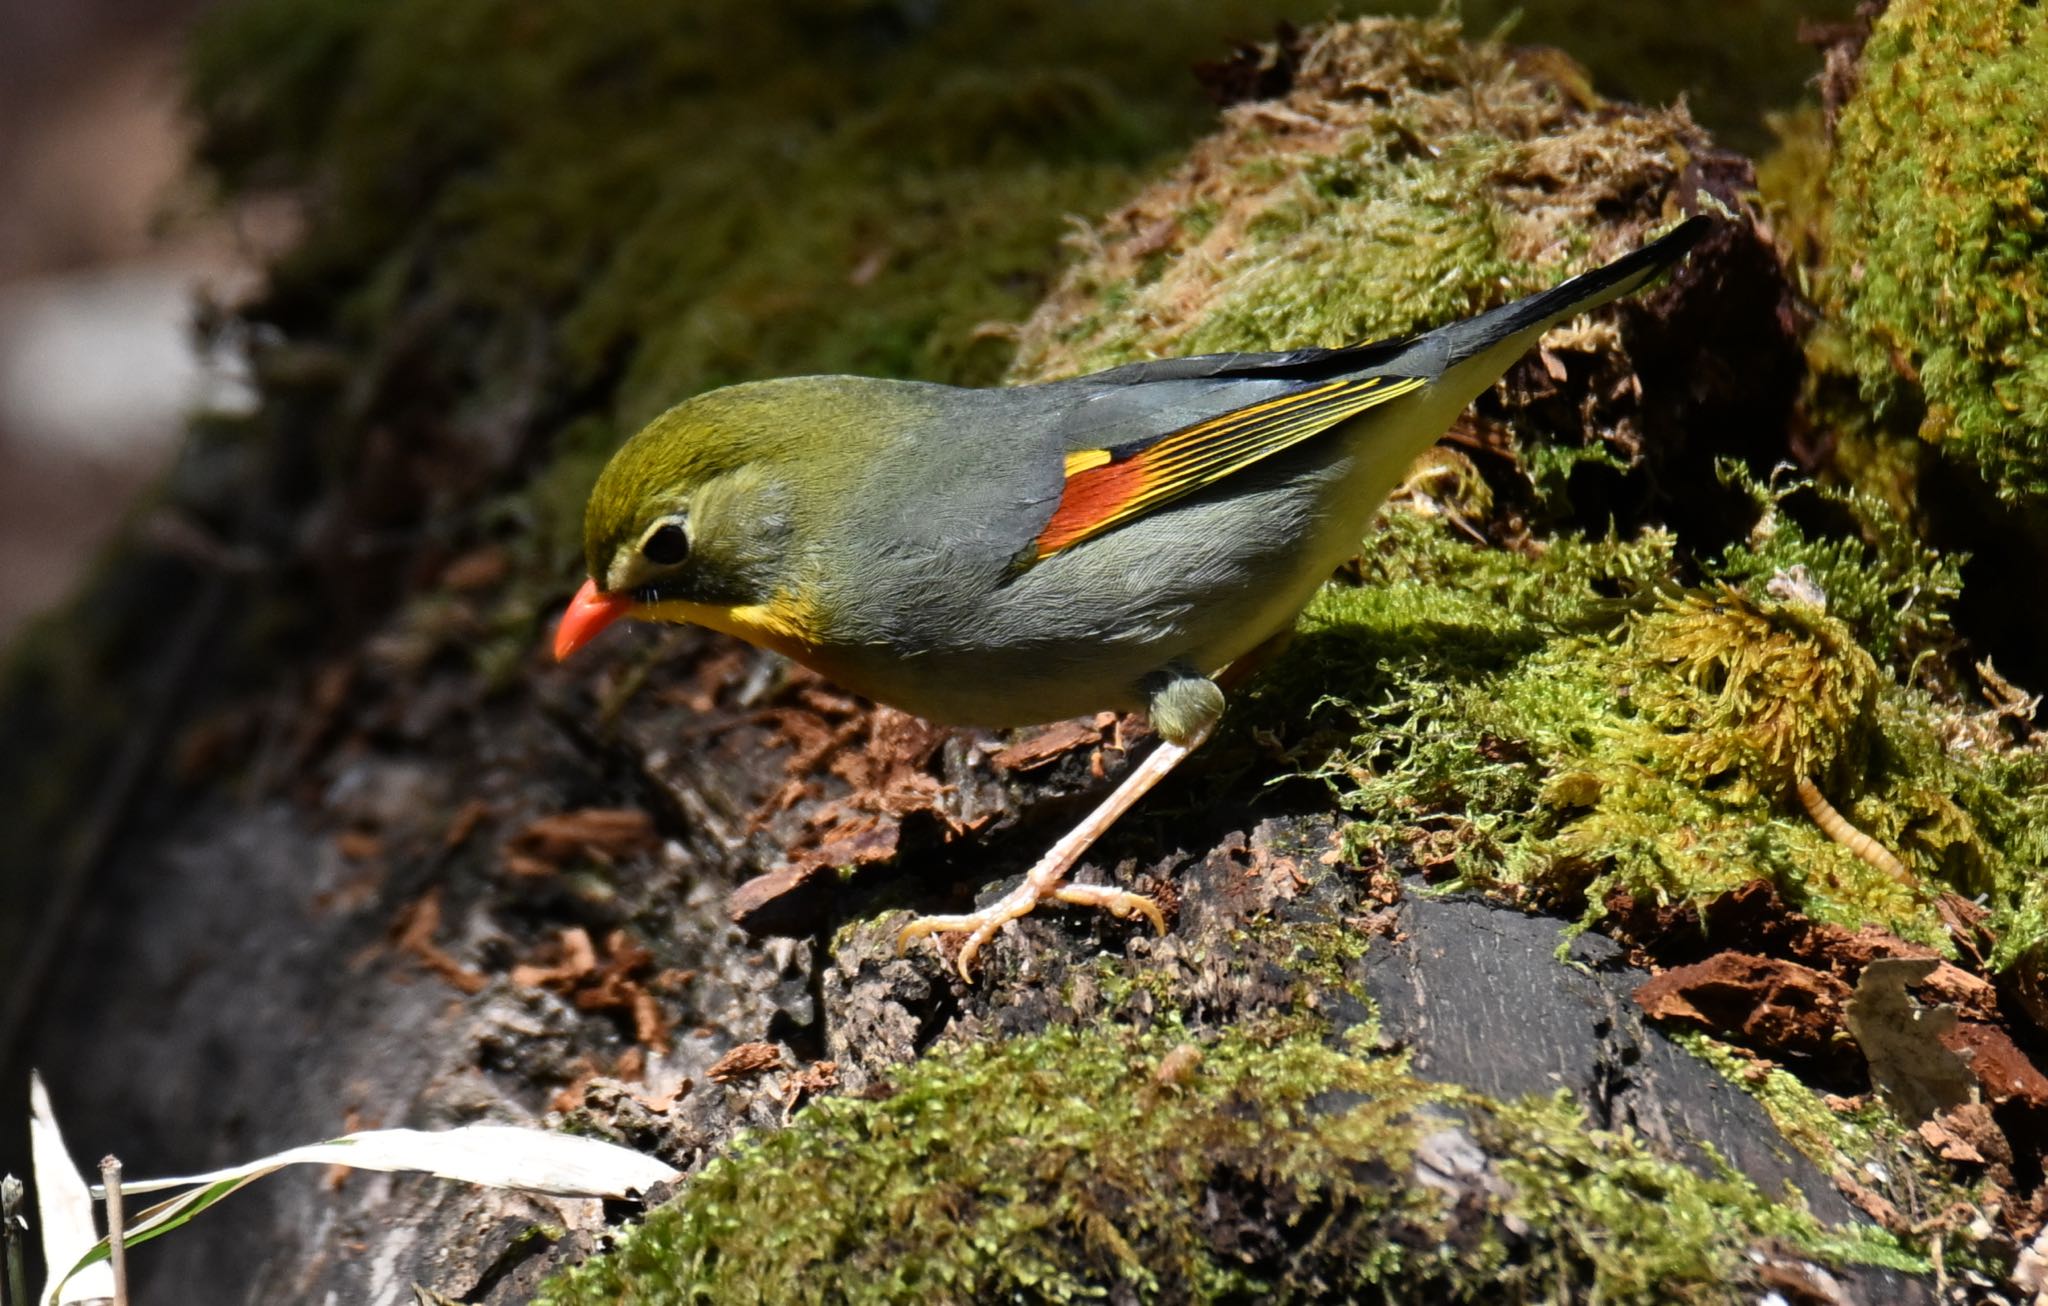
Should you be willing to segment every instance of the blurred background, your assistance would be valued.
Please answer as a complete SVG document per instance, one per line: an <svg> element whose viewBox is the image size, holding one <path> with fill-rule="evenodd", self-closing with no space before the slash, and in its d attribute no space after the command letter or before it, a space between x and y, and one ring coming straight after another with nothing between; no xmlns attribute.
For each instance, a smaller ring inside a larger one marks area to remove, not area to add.
<svg viewBox="0 0 2048 1306"><path fill-rule="evenodd" d="M245 405L246 391L230 360L203 357L193 326L196 305L231 302L249 293L263 241L288 236L282 205L221 214L186 171L190 132L181 106L181 43L203 0L0 0L0 647L29 615L56 602L170 454L186 413L194 407Z"/></svg>

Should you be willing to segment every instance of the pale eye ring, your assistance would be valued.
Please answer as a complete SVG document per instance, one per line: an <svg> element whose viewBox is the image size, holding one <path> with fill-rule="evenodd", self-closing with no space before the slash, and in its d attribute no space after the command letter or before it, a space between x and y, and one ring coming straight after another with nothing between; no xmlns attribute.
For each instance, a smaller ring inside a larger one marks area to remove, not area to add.
<svg viewBox="0 0 2048 1306"><path fill-rule="evenodd" d="M680 523L668 522L658 526L642 540L641 555L649 562L659 566L671 566L681 563L688 555L690 547L687 532Z"/></svg>

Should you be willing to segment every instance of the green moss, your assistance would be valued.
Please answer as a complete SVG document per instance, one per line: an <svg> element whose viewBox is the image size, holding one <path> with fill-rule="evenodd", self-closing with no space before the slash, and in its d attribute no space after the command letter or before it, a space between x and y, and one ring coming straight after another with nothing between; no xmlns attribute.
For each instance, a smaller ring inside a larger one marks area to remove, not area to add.
<svg viewBox="0 0 2048 1306"><path fill-rule="evenodd" d="M886 1101L822 1100L781 1133L747 1139L694 1178L687 1190L603 1256L544 1287L542 1303L744 1301L1098 1300L1117 1290L1141 1301L1316 1300L1364 1295L1408 1300L1493 1301L1587 1295L1613 1302L1740 1301L1749 1246L1766 1238L1842 1260L1910 1261L1885 1239L1825 1230L1793 1199L1772 1199L1732 1174L1708 1178L1653 1158L1629 1137L1594 1130L1567 1097L1503 1104L1412 1077L1401 1059L1333 1048L1315 1034L1272 1037L1242 1029L1202 1043L1196 1065L1161 1075L1168 1054L1192 1040L1177 1026L1144 1033L1102 1025L935 1053L904 1070ZM1464 1208L1415 1177L1417 1144L1460 1123L1500 1164L1505 1187L1471 1193ZM1283 1249L1240 1242L1240 1209L1292 1231Z"/></svg>
<svg viewBox="0 0 2048 1306"><path fill-rule="evenodd" d="M1841 1177L1907 1211L1933 1211L1975 1207L2000 1200L1998 1192L1980 1178L1973 1182L1960 1177L1957 1168L1936 1158L1912 1127L1901 1122L1874 1093L1839 1108L1785 1070L1698 1032L1676 1032L1673 1038L1762 1105L1783 1138L1830 1175ZM2009 1272L2002 1251L1979 1244L1965 1229L1944 1248L1945 1267L1951 1275L1965 1267L1995 1279Z"/></svg>
<svg viewBox="0 0 2048 1306"><path fill-rule="evenodd" d="M1775 1202L1724 1164L1716 1177L1706 1178L1653 1157L1627 1136L1587 1128L1583 1111L1568 1092L1495 1108L1496 1129L1480 1131L1481 1144L1506 1154L1500 1174L1516 1191L1515 1213L1560 1245L1568 1259L1591 1265L1588 1297L1593 1300L1685 1303L1750 1299L1733 1293L1744 1271L1737 1242L1772 1238L1821 1260L1886 1266L1908 1272L1926 1272L1926 1259L1870 1225L1829 1230L1818 1225L1791 1187Z"/></svg>
<svg viewBox="0 0 2048 1306"><path fill-rule="evenodd" d="M1723 477L1744 489L1763 512L1744 540L1728 548L1716 564L1717 574L1731 581L1768 585L1771 579L1800 569L1826 597L1827 614L1845 624L1864 648L1902 680L1937 674L1938 657L1955 643L1947 612L1961 594L1961 560L1932 550L1915 537L1896 507L1865 491L1794 481L1767 486L1735 465L1723 464ZM1834 516L1835 528L1829 532L1801 524L1802 516Z"/></svg>
<svg viewBox="0 0 2048 1306"><path fill-rule="evenodd" d="M354 0L244 0L209 21L195 91L211 159L233 189L284 181L314 198L311 231L259 313L294 340L335 351L362 405L319 465L343 473L370 429L469 435L495 459L458 487L420 496L426 533L503 540L515 574L465 638L506 675L549 588L573 573L581 492L613 435L701 387L776 372L855 370L973 382L1003 373L1013 321L1045 291L1066 217L1124 197L1209 120L1185 66L1318 3L1046 5L712 0L601 8L490 0L380 7ZM1115 1281L1152 1300L1357 1293L1484 1301L1588 1288L1611 1300L1732 1299L1757 1239L1842 1252L1796 1205L1661 1162L1558 1101L1500 1104L1412 1078L1399 1060L1331 1047L1298 1018L1209 1040L1199 1072L1163 1085L1157 1067L1186 1033L1097 1027L936 1054L904 1070L888 1100L818 1102L789 1131L741 1143L607 1256L555 1283L554 1301L1083 1297ZM1441 856L1466 882L1559 901L1620 890L1684 899L1766 872L1816 915L1934 934L1925 903L1824 840L1782 797L1793 771L1826 772L1841 806L1928 877L1990 895L2013 952L2048 935L2048 905L2018 872L2047 853L2039 756L2001 746L1954 751L1956 718L1894 678L1936 645L1953 578L1893 539L1812 536L1788 512L1702 576L1685 575L1670 536L1543 541L1517 553L1476 548L1407 513L1370 545L1366 586L1332 590L1310 615L1302 647L1257 693L1266 704L1331 696L1289 742L1360 818L1352 835ZM1318 119L1240 108L1186 166L1103 226L1023 336L1015 375L1070 371L1145 353L1350 339L1442 320L1632 245L1705 144L1684 114L1598 105L1569 61L1530 63L1438 24L1363 23L1306 69ZM1476 1244L1452 1247L1447 1201L1410 1181L1414 1148L1450 1112L1510 1163ZM1314 982L1341 982L1356 938L1309 929L1295 954ZM1254 1225L1290 1231L1285 1247L1234 1245L1223 1202L1256 1203ZM1799 611L1768 585L1802 566L1830 596L1826 613ZM1774 684L1821 696L1772 719ZM414 617L430 635L454 609L427 601ZM1495 1226L1511 1214L1535 1231L1514 1246Z"/></svg>
<svg viewBox="0 0 2048 1306"><path fill-rule="evenodd" d="M1673 1031L1673 1039L1760 1103L1784 1138L1827 1173L1856 1173L1875 1153L1879 1139L1876 1132L1893 1123L1880 1105L1862 1108L1856 1113L1839 1113L1829 1108L1817 1093L1789 1072L1759 1061L1733 1047L1697 1031Z"/></svg>
<svg viewBox="0 0 2048 1306"><path fill-rule="evenodd" d="M1521 62L1500 44L1464 42L1457 22L1363 19L1331 28L1308 44L1287 96L1267 107L1234 113L1174 171L1093 227L1078 259L1024 329L1011 375L1023 379L1077 373L1157 355L1341 344L1399 334L1477 311L1512 291L1533 290L1622 249L1664 216L1661 199L1707 140L1683 111L1600 104L1568 58Z"/></svg>
<svg viewBox="0 0 2048 1306"><path fill-rule="evenodd" d="M1845 21L1855 10L1854 0L1748 0L1736 7L1719 0L1674 0L1655 6L1616 5L1607 0L1464 0L1457 6L1471 31L1486 32L1502 24L1513 42L1557 45L1586 66L1603 93L1652 105L1686 98L1696 117L1732 148L1759 154L1770 139L1763 115L1772 108L1793 105L1809 94L1818 61L1800 38L1803 21ZM1374 9L1427 15L1440 8L1434 0L1412 0L1404 5L1374 5Z"/></svg>
<svg viewBox="0 0 2048 1306"><path fill-rule="evenodd" d="M1480 547L1416 512L1389 512L1363 563L1362 585L1329 587L1306 614L1297 648L1254 693L1247 717L1279 726L1307 774L1321 778L1356 817L1346 837L1356 855L1404 854L1457 883L1554 905L1596 921L1616 893L1659 902L1702 902L1762 875L1810 915L1854 927L1873 922L1945 949L1950 943L1931 902L1941 888L1985 897L1994 910L2002 965L2044 938L2040 823L2048 817L2048 755L1900 680L1941 625L1940 603L1955 592L1953 567L1888 534L1874 545L1808 533L1786 507L1795 491L1750 487L1764 513L1750 539L1705 566L1705 583L1684 589L1671 537L1651 531L1631 541L1558 538L1525 555ZM1916 878L1905 885L1828 839L1791 795L1800 777L1812 779L1850 821L1898 855ZM1925 609L1903 616L1905 594Z"/></svg>
<svg viewBox="0 0 2048 1306"><path fill-rule="evenodd" d="M1656 769L1704 791L1722 790L1731 802L1762 796L1784 800L1803 776L1823 783L1861 773L1877 682L1876 665L1840 621L1806 598L1756 601L1724 582L1718 587L1666 599L1635 621L1617 650L1622 678L1616 687L1646 729Z"/></svg>
<svg viewBox="0 0 2048 1306"><path fill-rule="evenodd" d="M1822 109L1812 104L1791 110L1766 114L1766 125L1773 136L1773 147L1759 158L1756 169L1758 187L1789 268L1803 279L1819 261L1826 242L1826 228L1830 218L1827 176L1833 156Z"/></svg>
<svg viewBox="0 0 2048 1306"><path fill-rule="evenodd" d="M974 325L1014 315L1034 299L1070 206L1097 207L1129 185L1135 170L1198 123L1204 107L1184 68L1234 32L1313 9L1276 0L1182 7L1140 4L1056 20L1021 2L913 14L896 4L653 3L615 14L496 0L386 10L328 0L256 0L224 9L199 40L194 86L213 164L237 186L278 178L316 183L327 198L307 246L286 266L287 281L305 285L342 273L354 336L382 337L427 281L452 313L489 314L488 333L528 331L523 313L557 320L568 383L623 377L625 426L698 387L777 371L846 368L967 380L990 377L1005 357L999 341L975 343Z"/></svg>
<svg viewBox="0 0 2048 1306"><path fill-rule="evenodd" d="M2048 12L2029 0L1894 0L1879 19L1864 51L1858 91L1841 113L1830 183L1833 200L1824 290L1846 362L1860 380L1867 399L1916 423L1921 437L1974 466L2007 500L2032 500L2048 494L2048 358L2039 306L2048 300L2048 140L2038 127L2048 116Z"/></svg>

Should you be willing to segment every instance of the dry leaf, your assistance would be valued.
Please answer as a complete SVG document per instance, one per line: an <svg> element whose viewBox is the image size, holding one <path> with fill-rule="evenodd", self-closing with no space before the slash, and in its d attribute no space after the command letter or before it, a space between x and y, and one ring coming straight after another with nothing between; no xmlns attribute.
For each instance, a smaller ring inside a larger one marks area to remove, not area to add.
<svg viewBox="0 0 2048 1306"><path fill-rule="evenodd" d="M1938 1111L1970 1102L1975 1083L1965 1062L1942 1041L1958 1022L1953 1006L1923 1007L1908 994L1907 987L1929 976L1939 964L1933 958L1880 958L1867 965L1846 1008L1847 1026L1868 1061L1873 1082L1888 1104L1911 1124L1927 1120Z"/></svg>

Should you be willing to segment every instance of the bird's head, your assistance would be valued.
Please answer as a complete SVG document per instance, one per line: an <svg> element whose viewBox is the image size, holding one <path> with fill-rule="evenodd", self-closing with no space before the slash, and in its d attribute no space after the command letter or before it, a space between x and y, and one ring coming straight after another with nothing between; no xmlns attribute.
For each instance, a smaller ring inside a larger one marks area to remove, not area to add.
<svg viewBox="0 0 2048 1306"><path fill-rule="evenodd" d="M801 606L790 589L791 545L798 507L793 481L792 443L803 423L775 383L731 387L696 397L665 412L619 448L597 480L586 506L584 536L588 574L557 630L555 654L565 659L620 617L703 624L782 651L807 642Z"/></svg>

